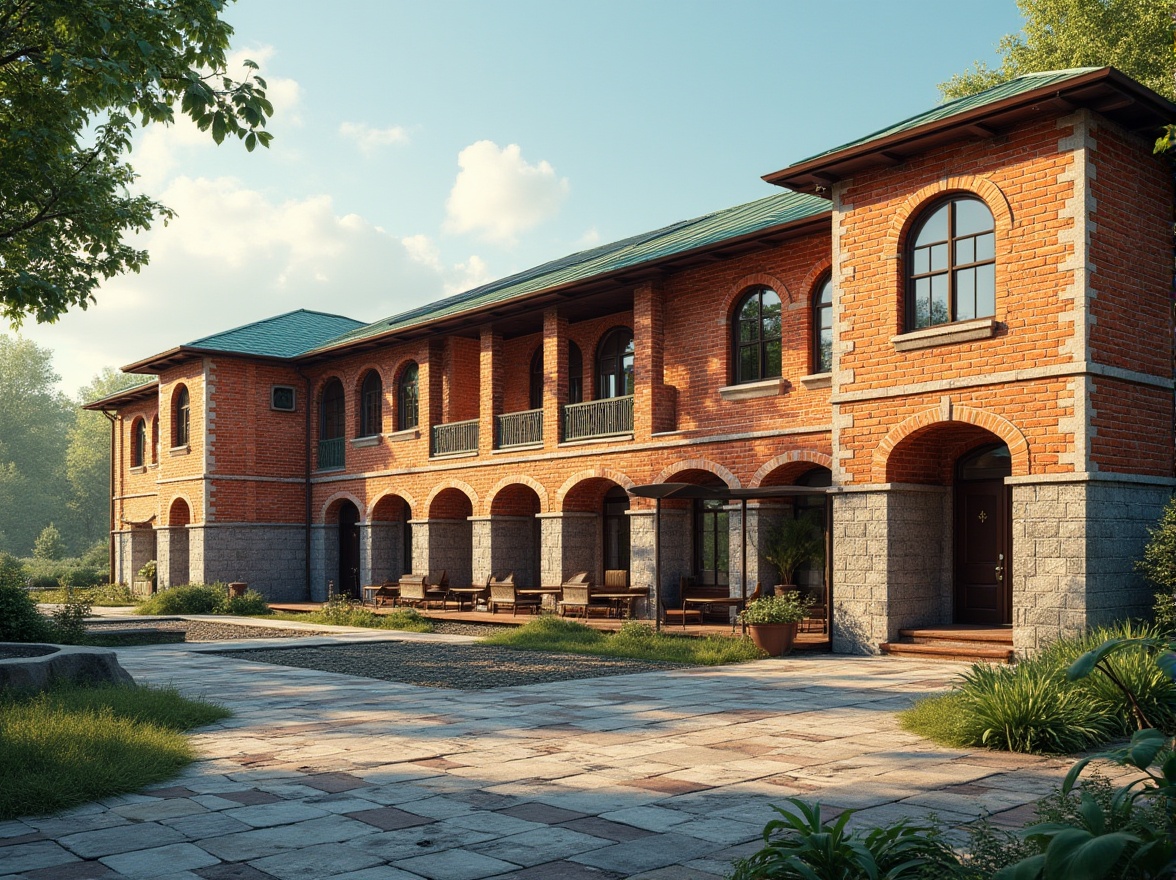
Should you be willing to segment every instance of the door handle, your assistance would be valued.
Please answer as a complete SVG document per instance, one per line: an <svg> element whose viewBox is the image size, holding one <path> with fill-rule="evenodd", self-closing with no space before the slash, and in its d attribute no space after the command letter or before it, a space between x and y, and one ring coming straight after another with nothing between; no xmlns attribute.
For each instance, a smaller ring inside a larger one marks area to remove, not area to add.
<svg viewBox="0 0 1176 880"><path fill-rule="evenodd" d="M1004 564L1004 553L999 553L999 560L995 568L996 579L999 583L1003 581Z"/></svg>

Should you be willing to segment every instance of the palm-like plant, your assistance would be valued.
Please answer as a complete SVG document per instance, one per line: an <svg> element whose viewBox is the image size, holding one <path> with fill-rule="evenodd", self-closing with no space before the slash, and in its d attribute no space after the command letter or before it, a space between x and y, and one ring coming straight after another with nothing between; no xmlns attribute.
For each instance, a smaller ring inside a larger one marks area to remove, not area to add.
<svg viewBox="0 0 1176 880"><path fill-rule="evenodd" d="M768 532L762 554L768 561L779 569L782 585L792 585L796 569L808 562L823 562L825 549L824 537L815 517L811 513L800 517L783 519L774 524Z"/></svg>

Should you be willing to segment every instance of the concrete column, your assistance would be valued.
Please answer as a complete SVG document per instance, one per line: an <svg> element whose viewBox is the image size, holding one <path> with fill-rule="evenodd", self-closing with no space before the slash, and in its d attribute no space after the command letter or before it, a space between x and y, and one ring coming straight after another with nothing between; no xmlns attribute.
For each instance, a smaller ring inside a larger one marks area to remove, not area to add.
<svg viewBox="0 0 1176 880"><path fill-rule="evenodd" d="M326 602L328 592L328 581L338 581L338 527L321 524L314 524L311 529L311 559L310 572L311 582L309 586L310 600L316 602Z"/></svg>
<svg viewBox="0 0 1176 880"><path fill-rule="evenodd" d="M505 380L505 365L502 358L502 336L496 333L491 325L486 325L480 329L480 391L479 416L479 454L487 454L497 446L496 416L502 414Z"/></svg>
<svg viewBox="0 0 1176 880"><path fill-rule="evenodd" d="M492 549L492 516L475 516L469 518L471 526L471 543L472 549L471 572L471 584L485 584L488 578L498 573L493 564Z"/></svg>
<svg viewBox="0 0 1176 880"><path fill-rule="evenodd" d="M543 315L543 349L544 368L543 427L544 447L551 449L558 445L562 435L562 407L567 402L568 390L567 353L567 320L555 309L547 309ZM585 382L590 371L586 364L585 369Z"/></svg>

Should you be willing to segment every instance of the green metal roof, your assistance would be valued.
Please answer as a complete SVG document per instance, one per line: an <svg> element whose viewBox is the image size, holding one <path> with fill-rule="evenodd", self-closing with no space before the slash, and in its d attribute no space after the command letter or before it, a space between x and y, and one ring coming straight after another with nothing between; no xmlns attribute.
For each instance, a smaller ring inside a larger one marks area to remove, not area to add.
<svg viewBox="0 0 1176 880"><path fill-rule="evenodd" d="M316 351L323 351L374 336L401 330L415 325L480 309L497 303L641 265L757 232L830 212L829 200L799 193L783 192L749 203L672 224L662 228L567 256L454 296L346 332L321 345Z"/></svg>
<svg viewBox="0 0 1176 880"><path fill-rule="evenodd" d="M218 351L238 354L284 358L295 357L339 335L363 326L362 322L347 317L302 309L269 318L202 338L185 344L184 348Z"/></svg>
<svg viewBox="0 0 1176 880"><path fill-rule="evenodd" d="M1028 92L1053 85L1102 69L1097 66L1025 74L978 93L949 101L929 110L877 131L831 149L814 155L792 164L801 165L831 155L918 128L926 124L941 121Z"/></svg>

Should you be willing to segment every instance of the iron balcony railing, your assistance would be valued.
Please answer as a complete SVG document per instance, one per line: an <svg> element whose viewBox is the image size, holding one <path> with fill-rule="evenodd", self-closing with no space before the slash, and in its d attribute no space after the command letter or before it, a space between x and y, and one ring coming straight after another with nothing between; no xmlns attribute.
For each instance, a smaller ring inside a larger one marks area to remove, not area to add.
<svg viewBox="0 0 1176 880"><path fill-rule="evenodd" d="M630 395L568 405L564 406L564 428L563 437L565 441L629 434L633 432L633 397Z"/></svg>
<svg viewBox="0 0 1176 880"><path fill-rule="evenodd" d="M345 438L341 437L332 439L320 440L318 450L318 462L317 466L319 470L342 469L345 465Z"/></svg>
<svg viewBox="0 0 1176 880"><path fill-rule="evenodd" d="M432 427L432 456L438 456L467 452L476 452L478 448L478 419L466 421L436 425Z"/></svg>
<svg viewBox="0 0 1176 880"><path fill-rule="evenodd" d="M543 409L534 409L525 411L499 415L497 421L498 436L497 441L498 448L504 448L525 445L541 444L543 440Z"/></svg>

